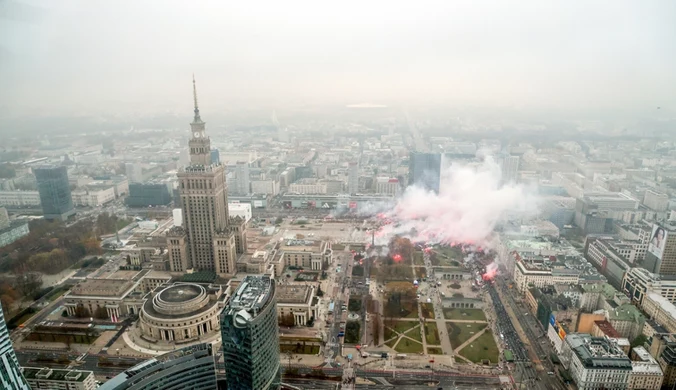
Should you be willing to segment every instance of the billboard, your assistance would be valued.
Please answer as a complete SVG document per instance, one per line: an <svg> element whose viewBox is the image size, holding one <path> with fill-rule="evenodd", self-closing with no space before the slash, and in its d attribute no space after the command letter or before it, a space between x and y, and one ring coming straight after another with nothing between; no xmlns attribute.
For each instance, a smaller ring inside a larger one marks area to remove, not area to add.
<svg viewBox="0 0 676 390"><path fill-rule="evenodd" d="M660 260L662 259L664 248L667 238L668 233L665 229L656 224L653 227L648 248L648 252L652 253L655 256Z"/></svg>
<svg viewBox="0 0 676 390"><path fill-rule="evenodd" d="M285 201L281 203L283 204L282 205L284 209L291 209L292 207L292 202L290 201Z"/></svg>
<svg viewBox="0 0 676 390"><path fill-rule="evenodd" d="M550 317L550 325L561 340L565 339L566 335L565 331L561 325L555 318L554 314L553 313Z"/></svg>
<svg viewBox="0 0 676 390"><path fill-rule="evenodd" d="M260 200L254 200L253 202L253 206L256 208L262 208L263 206L263 202Z"/></svg>

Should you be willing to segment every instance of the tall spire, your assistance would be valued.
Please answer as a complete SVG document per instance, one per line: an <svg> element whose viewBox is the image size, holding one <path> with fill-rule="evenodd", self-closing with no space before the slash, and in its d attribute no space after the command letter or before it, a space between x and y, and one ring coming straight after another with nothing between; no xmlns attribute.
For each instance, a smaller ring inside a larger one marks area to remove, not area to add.
<svg viewBox="0 0 676 390"><path fill-rule="evenodd" d="M194 105L194 122L196 123L201 122L201 120L198 105L196 89L196 85L194 73L193 74L193 85Z"/></svg>

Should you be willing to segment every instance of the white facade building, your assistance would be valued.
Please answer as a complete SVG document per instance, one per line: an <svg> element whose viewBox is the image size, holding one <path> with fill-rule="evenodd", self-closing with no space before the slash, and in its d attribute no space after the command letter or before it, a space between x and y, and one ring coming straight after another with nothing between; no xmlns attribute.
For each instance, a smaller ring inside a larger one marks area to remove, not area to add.
<svg viewBox="0 0 676 390"><path fill-rule="evenodd" d="M251 192L255 194L264 194L273 195L273 196L278 194L280 189L280 185L279 181L275 180L252 180L251 183Z"/></svg>
<svg viewBox="0 0 676 390"><path fill-rule="evenodd" d="M33 389L62 390L93 390L97 388L94 373L91 371L86 371L66 369L65 370L49 368L45 367L41 368L23 367L22 370L28 384Z"/></svg>
<svg viewBox="0 0 676 390"><path fill-rule="evenodd" d="M643 202L645 206L655 211L667 211L669 203L669 199L668 195L661 193L656 192L652 190L647 190L645 193Z"/></svg>
<svg viewBox="0 0 676 390"><path fill-rule="evenodd" d="M37 207L41 206L40 196L38 191L20 191L17 190L13 191L0 191L0 205L4 206L25 207Z"/></svg>
<svg viewBox="0 0 676 390"><path fill-rule="evenodd" d="M648 292L657 293L671 303L676 303L676 277L661 277L643 268L631 268L625 274L622 283L622 291L632 299L632 302L636 302L640 305Z"/></svg>
<svg viewBox="0 0 676 390"><path fill-rule="evenodd" d="M327 194L327 185L324 183L306 183L302 182L300 183L294 183L289 185L288 192L292 193L303 194Z"/></svg>
<svg viewBox="0 0 676 390"><path fill-rule="evenodd" d="M628 387L629 390L658 390L661 388L663 380L663 372L658 363L644 347L636 347L631 350L635 360L632 360L632 372L630 376Z"/></svg>
<svg viewBox="0 0 676 390"><path fill-rule="evenodd" d="M383 177L378 177L376 180L376 193L381 194L385 194L394 196L398 194L400 190L400 185L399 180L395 178Z"/></svg>
<svg viewBox="0 0 676 390"><path fill-rule="evenodd" d="M234 217L238 216L245 220L248 223L252 217L252 205L249 203L228 203L228 209L230 217Z"/></svg>
<svg viewBox="0 0 676 390"><path fill-rule="evenodd" d="M517 290L521 293L524 294L531 284L539 288L549 285L560 284L579 284L579 271L572 269L553 269L542 264L537 264L529 260L517 259L514 272L514 283Z"/></svg>
<svg viewBox="0 0 676 390"><path fill-rule="evenodd" d="M71 194L74 206L91 207L96 207L115 200L115 190L114 186L88 186L72 191Z"/></svg>
<svg viewBox="0 0 676 390"><path fill-rule="evenodd" d="M562 348L562 356L561 360L564 367L568 369L579 390L597 390L602 388L613 389L626 389L632 373L632 363L625 353L613 341L606 337L593 337L589 334L573 333L566 336Z"/></svg>

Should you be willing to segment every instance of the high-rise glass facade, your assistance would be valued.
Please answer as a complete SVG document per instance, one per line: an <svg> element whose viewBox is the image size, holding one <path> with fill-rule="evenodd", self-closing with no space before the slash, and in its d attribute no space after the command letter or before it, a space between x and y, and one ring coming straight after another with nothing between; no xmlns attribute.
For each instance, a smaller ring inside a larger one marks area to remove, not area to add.
<svg viewBox="0 0 676 390"><path fill-rule="evenodd" d="M279 347L279 339L274 280L267 276L247 276L234 293L223 311L221 319L221 328L223 349L226 377L229 390L248 390L253 389L266 390L279 388L281 379Z"/></svg>
<svg viewBox="0 0 676 390"><path fill-rule="evenodd" d="M196 390L217 390L216 373L212 345L205 343L182 348L143 362L114 377L102 385L99 390L183 390L187 389Z"/></svg>
<svg viewBox="0 0 676 390"><path fill-rule="evenodd" d="M410 154L409 161L409 185L417 185L422 187L429 191L439 193L441 170L441 153L422 153L414 152Z"/></svg>
<svg viewBox="0 0 676 390"><path fill-rule="evenodd" d="M66 166L57 166L49 165L36 168L32 171L35 175L41 202L43 210L44 218L52 220L56 219L64 221L69 217L75 214L68 177Z"/></svg>
<svg viewBox="0 0 676 390"><path fill-rule="evenodd" d="M30 389L22 375L19 366L18 361L14 352L9 334L6 325L2 309L0 306L0 384L2 389L13 390L30 390Z"/></svg>

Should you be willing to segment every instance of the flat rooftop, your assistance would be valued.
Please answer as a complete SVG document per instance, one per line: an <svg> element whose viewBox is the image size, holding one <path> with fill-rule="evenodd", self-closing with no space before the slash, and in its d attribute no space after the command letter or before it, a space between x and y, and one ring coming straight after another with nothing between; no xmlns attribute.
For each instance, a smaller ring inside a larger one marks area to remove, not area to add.
<svg viewBox="0 0 676 390"><path fill-rule="evenodd" d="M273 291L273 280L267 276L246 276L237 289L233 294L228 305L230 310L244 310L248 312L258 312L271 300Z"/></svg>
<svg viewBox="0 0 676 390"><path fill-rule="evenodd" d="M134 283L130 280L126 279L113 279L93 278L91 279L87 279L79 283L72 288L69 295L74 296L90 296L113 297L122 297L123 294L133 287Z"/></svg>
<svg viewBox="0 0 676 390"><path fill-rule="evenodd" d="M600 320L598 321L594 321L595 325L607 336L613 338L617 338L622 337L612 325L611 323L606 320Z"/></svg>
<svg viewBox="0 0 676 390"><path fill-rule="evenodd" d="M282 242L281 249L288 252L295 251L317 251L321 250L321 245L322 241L318 240L296 239L287 239Z"/></svg>
<svg viewBox="0 0 676 390"><path fill-rule="evenodd" d="M131 280L140 272L136 270L119 270L110 275L109 279L116 279Z"/></svg>
<svg viewBox="0 0 676 390"><path fill-rule="evenodd" d="M303 285L280 285L276 287L276 297L278 303L291 303L300 304L308 302L311 291L311 287Z"/></svg>
<svg viewBox="0 0 676 390"><path fill-rule="evenodd" d="M42 380L57 381L84 382L90 375L94 375L92 371L67 370L44 368L23 367L23 376L28 380Z"/></svg>
<svg viewBox="0 0 676 390"><path fill-rule="evenodd" d="M618 346L606 337L593 337L588 334L575 333L567 335L566 343L570 345L571 349L587 369L605 369L632 370L631 360L627 356Z"/></svg>

